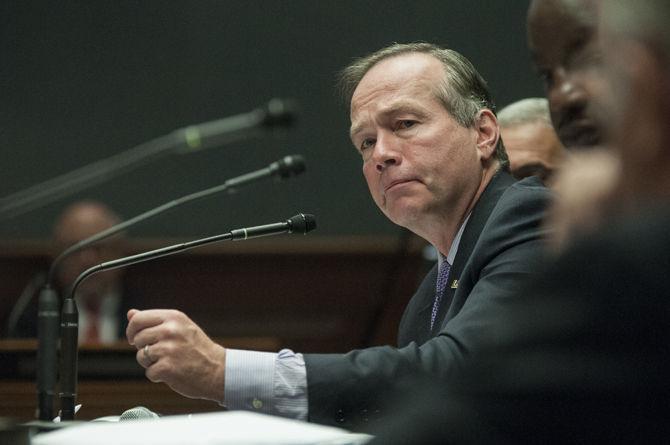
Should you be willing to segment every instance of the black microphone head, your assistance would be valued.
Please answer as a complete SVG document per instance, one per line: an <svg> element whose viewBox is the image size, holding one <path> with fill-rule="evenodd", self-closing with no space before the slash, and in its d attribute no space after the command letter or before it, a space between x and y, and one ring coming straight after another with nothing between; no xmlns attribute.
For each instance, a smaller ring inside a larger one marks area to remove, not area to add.
<svg viewBox="0 0 670 445"><path fill-rule="evenodd" d="M280 179L286 179L300 174L304 172L306 168L304 158L300 155L288 155L277 161L272 163L269 168L273 175L277 175Z"/></svg>
<svg viewBox="0 0 670 445"><path fill-rule="evenodd" d="M262 121L262 125L266 127L288 127L293 125L297 118L297 112L298 106L296 101L291 99L286 99L272 98L263 108L264 115Z"/></svg>
<svg viewBox="0 0 670 445"><path fill-rule="evenodd" d="M315 216L311 214L306 214L300 213L287 220L290 228L289 233L300 234L305 234L315 229L316 225Z"/></svg>

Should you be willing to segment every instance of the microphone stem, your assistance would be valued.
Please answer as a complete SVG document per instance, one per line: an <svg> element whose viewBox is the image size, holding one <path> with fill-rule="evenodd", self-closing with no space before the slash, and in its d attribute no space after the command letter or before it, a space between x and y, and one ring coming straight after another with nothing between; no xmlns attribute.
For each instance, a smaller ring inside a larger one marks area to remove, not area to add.
<svg viewBox="0 0 670 445"><path fill-rule="evenodd" d="M61 317L61 375L60 377L61 385L60 389L61 421L74 420L77 387L78 361L78 311L74 297L64 299Z"/></svg>
<svg viewBox="0 0 670 445"><path fill-rule="evenodd" d="M38 324L37 328L38 342L36 374L37 378L38 410L38 420L49 421L53 420L53 412L54 390L56 385L58 360L57 359L58 339L60 320L59 307L60 299L54 289L47 285L40 292L38 299Z"/></svg>

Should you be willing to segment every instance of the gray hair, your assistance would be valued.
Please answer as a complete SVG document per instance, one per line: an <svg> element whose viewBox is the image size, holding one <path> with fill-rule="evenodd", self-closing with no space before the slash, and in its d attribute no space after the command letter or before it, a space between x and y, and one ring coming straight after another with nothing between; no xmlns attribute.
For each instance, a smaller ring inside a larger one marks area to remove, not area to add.
<svg viewBox="0 0 670 445"><path fill-rule="evenodd" d="M498 121L501 127L511 127L533 123L542 123L550 126L552 125L549 108L548 100L545 98L533 97L535 98L526 98L512 103L502 108L498 114Z"/></svg>
<svg viewBox="0 0 670 445"><path fill-rule="evenodd" d="M609 0L603 3L603 21L610 30L657 45L666 58L670 58L670 30L667 25L670 20L670 2L666 0Z"/></svg>
<svg viewBox="0 0 670 445"><path fill-rule="evenodd" d="M486 82L467 58L454 50L423 42L402 44L396 43L379 50L369 55L358 59L341 71L338 84L343 98L349 105L356 88L367 72L380 61L393 57L410 53L423 53L434 57L442 63L445 71L444 81L437 85L434 93L436 97L459 124L465 127L472 127L475 123L475 118L478 112L483 109L490 109L495 115L495 105L491 96ZM499 139L496 149L496 157L500 162L502 168L508 171L509 161L501 139Z"/></svg>

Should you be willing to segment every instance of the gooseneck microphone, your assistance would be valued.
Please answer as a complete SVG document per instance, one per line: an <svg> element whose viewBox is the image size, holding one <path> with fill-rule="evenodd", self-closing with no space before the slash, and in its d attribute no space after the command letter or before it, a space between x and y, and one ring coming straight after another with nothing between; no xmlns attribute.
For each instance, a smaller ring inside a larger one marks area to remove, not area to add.
<svg viewBox="0 0 670 445"><path fill-rule="evenodd" d="M105 159L97 161L0 199L0 221L14 217L43 206L88 187L104 182L122 173L130 171L147 163L174 153L183 154L224 145L247 138L261 135L272 129L291 126L296 120L297 107L294 101L274 98L263 106L245 113L182 128Z"/></svg>
<svg viewBox="0 0 670 445"><path fill-rule="evenodd" d="M173 245L99 264L86 270L79 275L73 284L68 298L63 302L61 317L61 365L60 380L61 420L73 420L76 397L78 361L77 359L78 339L78 312L74 298L77 287L88 277L99 272L110 270L159 258L215 242L226 240L241 240L287 233L292 234L305 234L317 228L314 215L300 213L285 221L264 225L232 230L226 233L184 243Z"/></svg>
<svg viewBox="0 0 670 445"><path fill-rule="evenodd" d="M223 192L233 193L244 186L263 179L273 177L283 180L296 176L305 171L305 161L301 155L288 155L264 168L227 180L223 184L193 193L171 201L120 223L74 244L66 249L54 259L49 269L45 286L41 289L38 299L38 340L37 365L38 419L48 421L54 417L53 412L54 389L56 384L58 332L59 330L60 300L53 286L55 276L59 266L66 257L95 243L106 239L131 227L181 205Z"/></svg>

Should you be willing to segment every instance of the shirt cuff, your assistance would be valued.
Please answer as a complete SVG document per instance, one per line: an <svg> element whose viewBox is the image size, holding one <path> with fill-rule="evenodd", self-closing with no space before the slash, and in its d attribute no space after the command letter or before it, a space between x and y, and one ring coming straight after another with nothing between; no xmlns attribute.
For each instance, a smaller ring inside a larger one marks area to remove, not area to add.
<svg viewBox="0 0 670 445"><path fill-rule="evenodd" d="M275 362L277 354L273 353L227 349L226 354L225 385L224 383L225 397L223 405L230 409L242 409L270 414L272 410L273 382Z"/></svg>
<svg viewBox="0 0 670 445"><path fill-rule="evenodd" d="M225 399L222 404L230 409L239 409L265 413L306 421L308 416L307 382L305 365L303 356L287 349L282 350L277 354L272 353L227 349L226 356L226 365L224 389Z"/></svg>
<svg viewBox="0 0 670 445"><path fill-rule="evenodd" d="M287 348L278 352L275 368L273 390L273 404L275 409L275 413L280 416L304 421L308 421L308 407L307 384L306 369L303 355L292 351Z"/></svg>

